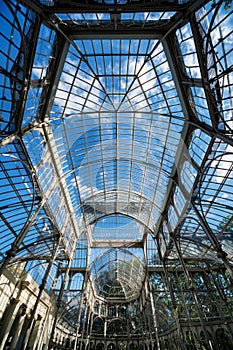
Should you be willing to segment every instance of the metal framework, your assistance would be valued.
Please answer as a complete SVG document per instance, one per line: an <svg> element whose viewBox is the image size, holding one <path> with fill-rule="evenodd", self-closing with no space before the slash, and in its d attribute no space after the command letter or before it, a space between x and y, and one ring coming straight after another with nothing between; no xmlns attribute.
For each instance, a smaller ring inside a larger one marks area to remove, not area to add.
<svg viewBox="0 0 233 350"><path fill-rule="evenodd" d="M63 1L59 0L2 0L0 19L1 36L0 53L0 149L0 204L0 264L1 274L13 264L24 263L24 274L27 270L41 287L31 318L31 329L24 335L22 346L26 349L33 331L32 326L39 300L45 287L57 296L57 306L48 348L103 350L106 339L112 339L112 345L133 350L135 345L122 341L131 338L144 348L162 349L231 349L233 345L233 296L232 292L233 240L232 192L233 178L233 114L233 13L231 1L183 0L158 1L120 0ZM69 330L73 340L58 345L54 336L59 325ZM38 272L41 268L44 272L42 277Z"/></svg>

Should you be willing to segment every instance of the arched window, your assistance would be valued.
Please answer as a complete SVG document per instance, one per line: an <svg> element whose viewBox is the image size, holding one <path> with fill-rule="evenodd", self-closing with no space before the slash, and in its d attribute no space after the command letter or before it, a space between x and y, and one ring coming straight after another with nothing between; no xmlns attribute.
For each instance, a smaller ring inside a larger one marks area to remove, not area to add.
<svg viewBox="0 0 233 350"><path fill-rule="evenodd" d="M99 314L99 307L100 309L99 301L96 301L94 307L94 312L97 314Z"/></svg>
<svg viewBox="0 0 233 350"><path fill-rule="evenodd" d="M96 335L103 336L104 334L104 320L100 317L96 317L93 322L92 332L93 336ZM101 345L100 348L102 348Z"/></svg>
<svg viewBox="0 0 233 350"><path fill-rule="evenodd" d="M82 290L84 278L82 274L81 273L77 273L73 275L71 281L70 286L70 290L80 291Z"/></svg>
<svg viewBox="0 0 233 350"><path fill-rule="evenodd" d="M111 317L115 317L116 315L116 310L115 306L110 306L108 310L108 316Z"/></svg>

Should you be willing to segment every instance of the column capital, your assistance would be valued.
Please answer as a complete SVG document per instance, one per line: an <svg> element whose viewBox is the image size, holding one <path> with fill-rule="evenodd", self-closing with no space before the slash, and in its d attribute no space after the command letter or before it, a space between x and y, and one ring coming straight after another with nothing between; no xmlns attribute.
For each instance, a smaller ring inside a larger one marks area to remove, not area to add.
<svg viewBox="0 0 233 350"><path fill-rule="evenodd" d="M30 284L30 282L28 281L21 281L21 282L20 286L21 290L26 289Z"/></svg>

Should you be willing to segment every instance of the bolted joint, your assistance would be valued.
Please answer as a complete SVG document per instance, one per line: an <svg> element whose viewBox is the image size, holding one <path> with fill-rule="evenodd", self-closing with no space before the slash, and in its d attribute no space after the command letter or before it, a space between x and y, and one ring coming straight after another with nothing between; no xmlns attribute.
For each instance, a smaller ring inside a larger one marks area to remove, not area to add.
<svg viewBox="0 0 233 350"><path fill-rule="evenodd" d="M12 246L12 247L7 253L7 257L11 258L16 256L17 250L18 250L18 246L17 245L13 243Z"/></svg>
<svg viewBox="0 0 233 350"><path fill-rule="evenodd" d="M218 249L217 252L218 259L219 258L223 260L225 260L227 256L227 253L221 249Z"/></svg>
<svg viewBox="0 0 233 350"><path fill-rule="evenodd" d="M177 237L174 231L172 231L170 232L169 233L170 236L174 241L176 237Z"/></svg>
<svg viewBox="0 0 233 350"><path fill-rule="evenodd" d="M191 281L189 285L188 284L188 288L190 291L194 291L195 290L195 286Z"/></svg>

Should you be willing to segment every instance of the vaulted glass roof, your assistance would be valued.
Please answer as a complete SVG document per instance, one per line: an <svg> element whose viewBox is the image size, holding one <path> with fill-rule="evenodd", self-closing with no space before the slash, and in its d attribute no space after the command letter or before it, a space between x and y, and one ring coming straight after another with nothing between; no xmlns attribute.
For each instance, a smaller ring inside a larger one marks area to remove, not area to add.
<svg viewBox="0 0 233 350"><path fill-rule="evenodd" d="M131 216L152 230L156 225L165 197L166 191L180 139L184 117L167 59L161 44L156 40L109 40L90 40L74 41L67 54L50 115L50 122L54 143L64 169L64 177L72 198L72 202L81 231L88 225L106 214L120 213ZM176 114L171 120L171 111Z"/></svg>
<svg viewBox="0 0 233 350"><path fill-rule="evenodd" d="M159 260L173 261L179 259L178 248L185 259L206 260L216 263L232 264L232 203L233 165L232 117L233 31L232 10L227 1L162 1L158 3L151 1L80 1L73 2L37 0L4 2L1 17L0 87L1 91L0 111L1 115L1 231L0 244L2 261L35 260L46 261L56 250L56 259L65 263L71 258L73 269L90 269L96 295L107 299L121 296L124 301L138 297L146 276L146 261L150 261L150 268L157 267ZM135 277L137 266L141 272Z"/></svg>

